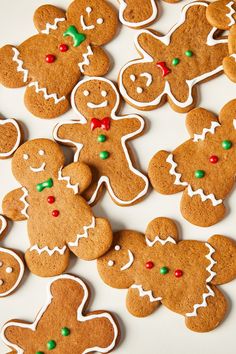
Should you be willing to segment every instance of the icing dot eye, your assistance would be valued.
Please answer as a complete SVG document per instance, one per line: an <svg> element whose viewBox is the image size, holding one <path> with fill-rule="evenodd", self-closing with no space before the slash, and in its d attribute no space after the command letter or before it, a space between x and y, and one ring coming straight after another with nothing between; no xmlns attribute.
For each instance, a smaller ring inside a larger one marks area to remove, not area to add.
<svg viewBox="0 0 236 354"><path fill-rule="evenodd" d="M198 178L203 178L205 176L205 172L202 170L196 170L195 173L195 177Z"/></svg>
<svg viewBox="0 0 236 354"><path fill-rule="evenodd" d="M4 283L4 282L1 278L0 280L0 285L1 287Z"/></svg>
<svg viewBox="0 0 236 354"><path fill-rule="evenodd" d="M180 60L178 58L174 58L172 61L172 65L175 66L179 64Z"/></svg>
<svg viewBox="0 0 236 354"><path fill-rule="evenodd" d="M6 269L6 273L10 274L11 272L12 274L13 270L11 267L7 267Z"/></svg>
<svg viewBox="0 0 236 354"><path fill-rule="evenodd" d="M228 150L232 147L232 142L228 140L224 140L221 144L223 148L223 149Z"/></svg>
<svg viewBox="0 0 236 354"><path fill-rule="evenodd" d="M179 269L177 269L177 271L176 269L174 273L175 277L179 278L183 276L183 271Z"/></svg>
<svg viewBox="0 0 236 354"><path fill-rule="evenodd" d="M130 77L131 81L135 82L136 78L135 75L131 74L133 75L130 75Z"/></svg>
<svg viewBox="0 0 236 354"><path fill-rule="evenodd" d="M139 94L143 93L143 89L141 87L137 87L137 93Z"/></svg>
<svg viewBox="0 0 236 354"><path fill-rule="evenodd" d="M24 160L28 160L29 159L29 155L27 154L23 154L23 158Z"/></svg>
<svg viewBox="0 0 236 354"><path fill-rule="evenodd" d="M160 274L165 275L169 272L169 269L168 268L164 266L165 267L160 268Z"/></svg>
<svg viewBox="0 0 236 354"><path fill-rule="evenodd" d="M87 7L86 10L86 11L89 15L92 11L92 8L91 7Z"/></svg>
<svg viewBox="0 0 236 354"><path fill-rule="evenodd" d="M90 94L91 93L87 90L84 90L83 93L85 97L89 96Z"/></svg>
<svg viewBox="0 0 236 354"><path fill-rule="evenodd" d="M98 18L97 20L97 24L103 24L104 22L103 18Z"/></svg>
<svg viewBox="0 0 236 354"><path fill-rule="evenodd" d="M186 56L188 57L192 57L193 56L193 52L191 50L187 50L185 53Z"/></svg>
<svg viewBox="0 0 236 354"><path fill-rule="evenodd" d="M122 248L118 245L116 245L114 249L117 251L118 251Z"/></svg>
<svg viewBox="0 0 236 354"><path fill-rule="evenodd" d="M70 334L70 329L66 327L65 327L61 329L61 332L62 336L69 336Z"/></svg>
<svg viewBox="0 0 236 354"><path fill-rule="evenodd" d="M38 153L41 157L42 156L45 154L44 150L39 150Z"/></svg>
<svg viewBox="0 0 236 354"><path fill-rule="evenodd" d="M105 97L107 96L107 91L103 90L101 93L102 96Z"/></svg>
<svg viewBox="0 0 236 354"><path fill-rule="evenodd" d="M111 260L108 261L108 266L110 267L114 266L114 264L115 262Z"/></svg>
<svg viewBox="0 0 236 354"><path fill-rule="evenodd" d="M56 342L54 340L50 340L47 342L47 346L48 350L51 350L55 348L56 346Z"/></svg>

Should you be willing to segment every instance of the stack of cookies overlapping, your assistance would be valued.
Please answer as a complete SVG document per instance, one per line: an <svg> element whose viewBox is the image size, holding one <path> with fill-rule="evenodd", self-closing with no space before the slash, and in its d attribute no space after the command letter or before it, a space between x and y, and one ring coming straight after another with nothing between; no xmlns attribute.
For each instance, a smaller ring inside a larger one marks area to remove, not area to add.
<svg viewBox="0 0 236 354"><path fill-rule="evenodd" d="M79 0L57 1L42 5L42 1L35 1L29 5L26 0L23 21L29 23L33 20L28 16L33 6L35 10L33 17L34 29L24 39L13 20L10 31L0 23L0 31L6 42L0 44L0 89L10 98L1 102L0 141L1 174L0 254L0 305L4 304L4 317L0 316L2 353L35 354L76 354L113 352L131 354L174 354L168 340L164 349L157 338L150 337L148 350L140 343L138 351L129 344L130 317L134 315L142 326L142 317L150 316L143 325L147 328L149 319L153 318L158 328L160 319L154 312L162 304L169 310L184 317L190 341L195 332L207 332L223 328L218 340L226 341L225 353L234 353L233 347L228 346L224 330L230 313L232 323L236 323L235 296L231 286L223 287L227 282L234 284L236 276L236 227L231 234L222 233L229 217L235 220L232 191L234 187L236 168L236 2L228 0L210 2L166 0L168 5L155 0ZM228 99L220 110L201 104L213 99L211 90L204 90L204 82L212 80L212 85L221 90L215 77L220 75L230 89ZM153 111L157 122L164 104L166 115L165 131L166 145L159 144L159 130L155 131L155 139L150 141ZM40 286L40 293L48 298L34 311L28 311L29 302L33 304L37 294L30 290L33 283ZM129 143L142 135L140 147L148 157L148 164L144 167L135 144ZM170 17L172 24L165 33L161 33L163 26L162 18L167 10L179 16ZM168 141L172 127L168 114L174 116L179 125L173 134L176 144ZM127 63L119 59L121 36L130 59ZM99 280L99 298L93 311L88 303L91 291L95 297ZM190 226L196 236L186 235L182 238L181 225ZM28 314L20 318L9 310L20 307ZM23 232L27 237L27 245L23 236L15 233L20 221ZM117 289L121 289L119 299L123 312L117 313ZM110 293L108 310L96 310L102 307ZM183 118L188 132L182 140ZM5 104L6 110L10 109L15 119L4 114ZM2 0L2 7L10 9L8 0ZM153 148L152 153L144 146L147 140ZM26 106L27 121L20 117ZM3 13L8 22L12 21L10 13ZM166 216L165 200L171 208ZM184 354L176 343L176 354ZM173 327L167 311L168 328ZM122 37L122 29L128 32L127 38ZM179 318L179 326L184 332L185 327ZM139 226L133 229L135 215ZM20 6L18 0L12 0L12 5ZM217 353L209 348L205 348L209 354ZM91 264L96 267L91 276ZM112 207L114 218L109 216Z"/></svg>

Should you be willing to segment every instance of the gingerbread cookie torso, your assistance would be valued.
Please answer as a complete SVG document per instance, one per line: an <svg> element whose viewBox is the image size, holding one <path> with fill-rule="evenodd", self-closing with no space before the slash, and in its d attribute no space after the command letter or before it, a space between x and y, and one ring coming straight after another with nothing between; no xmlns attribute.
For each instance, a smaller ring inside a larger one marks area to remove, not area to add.
<svg viewBox="0 0 236 354"><path fill-rule="evenodd" d="M122 206L127 206L138 202L147 193L148 187L148 178L134 167L130 155L130 149L127 148L126 142L137 136L141 135L144 128L144 120L138 115L118 116L116 114L120 101L120 97L114 84L106 79L100 78L92 78L81 81L75 88L72 94L72 105L75 111L81 118L77 121L71 121L59 123L54 130L54 139L61 143L71 145L76 147L75 161L86 163L92 170L93 179L91 184L84 194L90 204L94 204L100 197L103 186L105 185L113 201Z"/></svg>
<svg viewBox="0 0 236 354"><path fill-rule="evenodd" d="M173 221L166 218L156 218L148 225L145 235L134 231L126 230L118 232L114 235L113 248L105 255L98 260L98 271L105 283L115 288L128 289L126 304L130 313L139 317L148 316L162 304L171 310L184 316L187 327L195 332L204 332L212 330L223 320L227 310L227 302L224 296L216 286L233 280L236 276L236 244L227 237L216 235L212 236L207 242L193 241L179 241L177 228Z"/></svg>
<svg viewBox="0 0 236 354"><path fill-rule="evenodd" d="M67 274L54 278L49 287L47 303L40 311L32 325L22 321L10 321L4 325L1 334L4 343L18 354L40 354L47 353L51 351L56 354L82 354L95 352L104 353L108 353L117 346L119 338L119 328L116 320L113 315L108 312L99 310L84 314L89 298L89 290L82 280L76 277Z"/></svg>
<svg viewBox="0 0 236 354"><path fill-rule="evenodd" d="M112 233L110 225L106 219L95 218L91 209L80 195L88 186L91 181L91 172L85 164L79 163L73 163L64 167L64 157L58 145L53 141L46 139L35 139L22 145L15 154L12 161L12 170L15 177L23 186L7 194L3 201L3 213L13 220L28 220L28 233L31 245L25 256L27 264L32 272L41 276L50 276L60 274L68 267L70 249L76 256L87 260L96 259L108 250L112 241Z"/></svg>
<svg viewBox="0 0 236 354"><path fill-rule="evenodd" d="M233 100L224 106L219 115L219 119L207 110L200 108L195 109L187 115L186 123L191 139L182 144L170 153L166 151L159 151L151 160L149 164L148 173L153 188L157 191L163 194L174 194L183 191L181 203L181 211L183 216L191 223L199 226L210 226L220 221L225 216L225 211L224 200L231 190L234 184L236 171L235 151L236 141L236 100Z"/></svg>
<svg viewBox="0 0 236 354"><path fill-rule="evenodd" d="M16 120L12 119L1 119L0 117L0 159L5 159L11 157L19 146L23 139L23 134L21 128L19 124Z"/></svg>
<svg viewBox="0 0 236 354"><path fill-rule="evenodd" d="M136 41L136 46L142 58L129 62L121 69L119 77L119 86L122 95L129 104L142 110L151 110L161 105L167 100L173 109L180 113L189 111L196 105L197 97L196 85L202 81L208 80L220 73L223 69L222 64L223 58L228 55L227 38L216 37L217 33L217 29L211 26L206 19L206 10L209 4L205 2L193 2L188 4L184 7L179 21L170 31L167 35L163 36L148 30L142 30L138 35Z"/></svg>
<svg viewBox="0 0 236 354"><path fill-rule="evenodd" d="M73 88L82 74L99 76L106 74L109 68L109 58L101 47L115 36L117 25L117 16L113 8L104 0L74 0L65 12L52 5L44 5L37 9L34 16L34 24L40 33L28 39L17 47L7 45L0 49L0 81L4 86L12 88L27 86L25 94L25 103L30 112L41 118L53 118L66 112L69 108L69 97Z"/></svg>

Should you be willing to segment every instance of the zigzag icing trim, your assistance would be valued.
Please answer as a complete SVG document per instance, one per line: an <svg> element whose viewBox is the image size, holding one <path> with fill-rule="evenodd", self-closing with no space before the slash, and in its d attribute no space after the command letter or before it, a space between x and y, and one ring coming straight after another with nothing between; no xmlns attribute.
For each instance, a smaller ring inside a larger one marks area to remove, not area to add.
<svg viewBox="0 0 236 354"><path fill-rule="evenodd" d="M142 287L142 285L138 285L134 284L130 287L139 291L139 296L142 297L148 296L150 301L150 302L154 302L161 301L162 299L162 297L156 297L156 299L153 295L151 290L147 291L145 291Z"/></svg>
<svg viewBox="0 0 236 354"><path fill-rule="evenodd" d="M65 246L61 247L63 248L55 247L52 249L51 249L47 246L46 246L42 248L40 248L37 244L33 246L30 249L30 251L35 251L40 255L44 252L48 253L49 256L53 256L52 255L57 252L61 255L63 255L65 252L67 247Z"/></svg>
<svg viewBox="0 0 236 354"><path fill-rule="evenodd" d="M191 198L192 197L197 195L200 196L201 200L204 202L209 199L210 200L211 200L213 206L215 206L219 205L223 203L223 200L221 199L217 200L214 195L213 193L209 194L208 195L204 193L202 189L198 189L195 191L194 192L192 188L189 184L188 187L188 194Z"/></svg>
<svg viewBox="0 0 236 354"><path fill-rule="evenodd" d="M146 242L147 246L152 247L158 242L162 245L165 245L167 243L171 243L176 244L176 241L170 236L164 240L162 239L158 236L157 235L153 241L149 240L146 236Z"/></svg>
<svg viewBox="0 0 236 354"><path fill-rule="evenodd" d="M207 279L206 282L211 282L211 280L215 277L216 273L217 272L212 271L212 267L216 264L218 263L212 258L212 256L215 252L215 250L209 243L205 243L205 246L209 249L209 253L205 256L205 258L210 261L210 265L205 269L210 273L210 275Z"/></svg>
<svg viewBox="0 0 236 354"><path fill-rule="evenodd" d="M89 61L88 57L93 55L94 54L92 50L91 46L87 46L87 52L83 54L83 60L84 58L83 62L79 63L78 65L80 69L81 72L84 73L84 69L83 68L84 66L88 66L90 63L90 59Z"/></svg>
<svg viewBox="0 0 236 354"><path fill-rule="evenodd" d="M79 183L75 184L71 184L70 180L72 179L68 176L62 176L62 171L63 167L62 166L58 172L58 180L61 181L66 181L67 183L66 187L72 189L74 192L74 194L78 194L79 190Z"/></svg>
<svg viewBox="0 0 236 354"><path fill-rule="evenodd" d="M206 285L208 292L203 294L203 302L200 304L195 304L193 307L193 312L189 313L186 313L186 316L189 317L196 317L197 315L197 310L200 308L205 307L203 308L207 307L207 301L206 301L208 297L214 297L215 295L214 291L211 289L209 285Z"/></svg>
<svg viewBox="0 0 236 354"><path fill-rule="evenodd" d="M220 123L216 122L217 121L212 121L211 123L211 127L209 128L205 128L202 130L202 134L194 134L193 142L194 140L194 142L198 142L198 141L202 140L202 141L206 139L206 135L209 133L214 134L217 127L221 126Z"/></svg>
<svg viewBox="0 0 236 354"><path fill-rule="evenodd" d="M55 17L54 24L47 23L46 26L46 28L40 32L44 34L49 34L50 32L50 30L55 30L59 27L56 25L60 22L66 21L65 20L65 18L56 18Z"/></svg>
<svg viewBox="0 0 236 354"><path fill-rule="evenodd" d="M226 6L229 9L229 13L228 13L225 15L229 18L230 22L228 25L228 26L232 26L235 22L234 18L233 17L234 13L235 15L235 11L232 6L235 4L234 1L229 2Z"/></svg>
<svg viewBox="0 0 236 354"><path fill-rule="evenodd" d="M95 223L95 218L93 215L91 224L87 226L83 226L84 233L82 234L78 234L75 242L69 242L68 245L72 247L77 247L80 239L83 238L88 238L89 234L88 236L88 230L91 229L95 228L96 222Z"/></svg>
<svg viewBox="0 0 236 354"><path fill-rule="evenodd" d="M17 72L22 72L23 74L23 82L27 82L28 78L28 70L23 68L23 66L24 62L20 59L19 58L20 53L17 49L13 47L12 49L14 53L13 59L12 60L17 63L18 67L17 65Z"/></svg>
<svg viewBox="0 0 236 354"><path fill-rule="evenodd" d="M54 101L56 105L57 104L62 101L65 100L65 96L63 96L59 98L58 97L56 93L50 94L49 95L46 88L40 88L39 86L39 82L37 81L34 82L31 82L29 85L29 87L35 86L35 90L37 94L38 93L43 92L43 95L46 100L50 99L51 97Z"/></svg>
<svg viewBox="0 0 236 354"><path fill-rule="evenodd" d="M186 182L181 182L181 178L182 176L181 174L176 172L177 163L175 162L173 158L173 154L171 154L167 157L166 162L169 162L167 163L171 164L171 170L170 168L169 173L173 176L175 176L175 180L174 184L177 185L188 186L188 183Z"/></svg>
<svg viewBox="0 0 236 354"><path fill-rule="evenodd" d="M24 209L21 210L21 214L25 216L27 218L29 218L27 211L28 207L29 207L29 203L26 201L26 197L28 197L29 193L28 195L28 190L24 187L22 187L23 195L20 199L20 201L24 203Z"/></svg>

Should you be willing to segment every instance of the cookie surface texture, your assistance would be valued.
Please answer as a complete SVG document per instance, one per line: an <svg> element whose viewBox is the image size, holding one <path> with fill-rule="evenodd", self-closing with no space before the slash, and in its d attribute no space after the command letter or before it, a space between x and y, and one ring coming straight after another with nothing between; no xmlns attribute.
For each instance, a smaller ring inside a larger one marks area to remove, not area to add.
<svg viewBox="0 0 236 354"><path fill-rule="evenodd" d="M222 30L226 30L230 29L231 26L235 24L236 20L236 2L232 0L220 0L209 4L206 15L207 15L207 19L211 25Z"/></svg>
<svg viewBox="0 0 236 354"><path fill-rule="evenodd" d="M191 110L197 104L197 91L196 86L199 82L211 79L223 71L222 62L223 58L228 55L227 39L220 37L215 38L217 29L212 27L208 22L206 18L206 10L209 5L205 2L194 2L186 5L183 9L178 23L171 29L167 35L162 36L155 32L148 30L144 30L140 31L136 39L136 47L142 58L131 61L121 69L119 76L119 86L122 95L129 104L142 110L152 110L167 101L175 111L182 113Z"/></svg>
<svg viewBox="0 0 236 354"><path fill-rule="evenodd" d="M91 78L79 82L72 94L72 106L80 119L59 123L54 130L54 139L63 144L71 145L77 148L75 156L75 160L86 164L91 168L93 177L91 185L83 194L90 204L95 204L101 195L102 190L105 186L114 202L122 206L128 206L137 202L144 197L148 189L148 179L139 171L133 166L133 154L131 150L127 145L128 140L130 140L141 135L144 129L144 121L139 115L116 116L120 101L120 97L114 84L109 80L102 78Z"/></svg>
<svg viewBox="0 0 236 354"><path fill-rule="evenodd" d="M229 49L229 56L225 57L223 61L223 66L225 74L227 75L229 79L235 83L236 83L236 25L233 25L230 30L229 33L228 41Z"/></svg>
<svg viewBox="0 0 236 354"><path fill-rule="evenodd" d="M84 163L73 163L64 167L64 156L58 144L48 139L37 139L25 142L16 152L12 160L12 168L13 174L22 187L8 193L3 200L3 213L14 221L28 220L28 234L30 242L30 246L25 255L26 262L31 272L41 276L51 276L63 273L68 265L70 251L80 258L87 260L95 259L105 253L110 247L112 240L112 231L109 223L106 219L95 218L90 207L80 195L89 185L91 181L91 171Z"/></svg>
<svg viewBox="0 0 236 354"><path fill-rule="evenodd" d="M23 138L21 129L19 124L16 120L12 119L1 119L0 117L0 159L5 159L11 157L19 146Z"/></svg>
<svg viewBox="0 0 236 354"><path fill-rule="evenodd" d="M14 350L18 354L46 353L51 352L58 354L81 354L96 352L103 353L107 353L114 349L119 339L119 329L115 319L110 313L102 311L96 311L84 314L86 309L89 296L89 292L87 287L81 279L70 275L62 275L53 279L48 290L48 298L46 304L40 311L32 324L27 323L19 320L6 323L3 328L1 333L4 343Z"/></svg>
<svg viewBox="0 0 236 354"><path fill-rule="evenodd" d="M150 315L162 304L169 309L184 316L186 325L190 329L197 332L205 332L215 329L224 318L227 310L227 300L217 287L218 284L223 284L232 280L236 277L236 243L224 236L214 235L206 242L188 240L179 242L177 227L172 220L165 218L157 218L149 223L145 235L135 231L126 230L118 232L114 235L113 246L109 252L98 260L98 270L104 282L112 287L120 289L128 289L126 304L128 310L133 316L142 317Z"/></svg>
<svg viewBox="0 0 236 354"><path fill-rule="evenodd" d="M18 46L6 45L0 49L0 81L5 87L14 88L26 86L25 97L25 104L29 111L39 118L54 118L66 112L70 107L70 95L73 88L78 81L82 74L92 76L101 76L106 74L109 68L109 58L101 47L112 39L115 35L118 23L116 11L104 0L74 0L69 6L66 12L52 5L45 5L38 8L34 15L34 24L39 33L31 37Z"/></svg>

